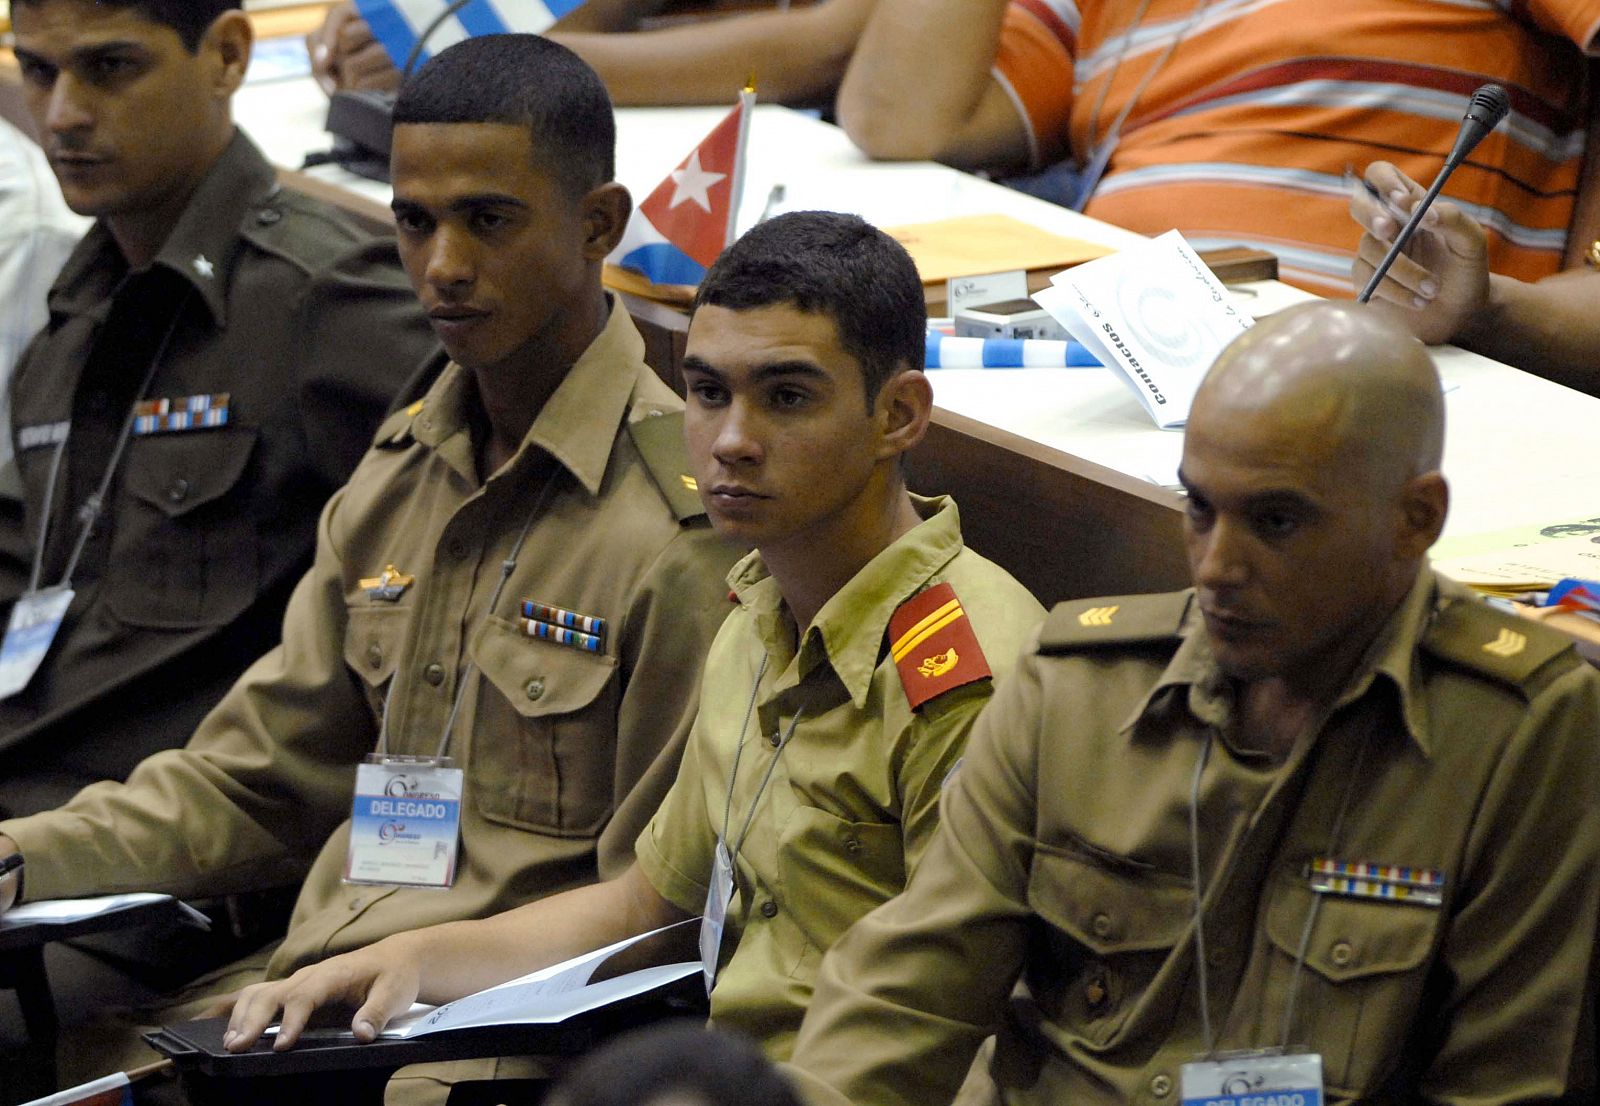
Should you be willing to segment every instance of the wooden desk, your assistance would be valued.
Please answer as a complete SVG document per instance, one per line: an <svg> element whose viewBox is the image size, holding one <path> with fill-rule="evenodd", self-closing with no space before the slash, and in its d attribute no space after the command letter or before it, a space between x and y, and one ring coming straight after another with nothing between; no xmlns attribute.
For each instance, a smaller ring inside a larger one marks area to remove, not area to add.
<svg viewBox="0 0 1600 1106"><path fill-rule="evenodd" d="M908 462L914 487L956 495L970 544L1009 568L1047 603L1070 597L1168 589L1187 583L1174 481L1183 435L1154 428L1127 387L1106 371L1092 370L943 370L932 374L938 410L930 437ZM1600 401L1470 353L1441 346L1434 354L1445 382L1448 425L1445 465L1454 500L1440 551L1455 551L1517 528L1600 516L1600 451L1593 448L1593 427L1600 425ZM786 185L785 209L820 208L853 211L882 226L988 211L1005 213L1056 233L1122 247L1139 237L954 170L927 163L873 163L862 157L838 129L775 106L761 106L753 118L740 228L755 223L775 182ZM619 110L617 176L639 197L647 194L724 113L720 108ZM319 132L326 105L308 81L301 87L247 88L237 102L238 115L276 161L291 163L326 140ZM1310 297L1274 281L1236 288L1242 306L1257 317ZM386 204L388 189L323 166L310 174ZM660 321L630 303L647 328ZM653 334L655 349L681 339Z"/></svg>

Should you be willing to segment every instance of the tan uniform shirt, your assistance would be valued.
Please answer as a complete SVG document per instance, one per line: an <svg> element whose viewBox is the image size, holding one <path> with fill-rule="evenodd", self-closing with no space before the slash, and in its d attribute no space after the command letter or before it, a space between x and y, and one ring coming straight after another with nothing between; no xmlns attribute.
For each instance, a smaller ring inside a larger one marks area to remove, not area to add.
<svg viewBox="0 0 1600 1106"><path fill-rule="evenodd" d="M46 529L41 585L61 581L80 530L78 512L99 487L130 409L137 401L229 396L226 425L197 428L169 426L130 437L72 579L76 594L57 639L26 689L0 702L0 817L50 810L93 781L124 778L146 755L181 746L247 667L277 643L287 598L313 558L319 512L359 463L397 393L438 344L399 264L394 241L364 232L326 203L280 188L272 168L246 136L238 133L205 176L155 259L131 272L104 221L95 225L72 254L50 294L48 325L18 364L10 393L23 501L0 504L0 605L26 589L40 531Z"/></svg>
<svg viewBox="0 0 1600 1106"><path fill-rule="evenodd" d="M822 954L852 922L899 892L936 824L939 786L960 754L976 714L991 697L993 681L985 679L954 688L912 710L886 637L895 610L928 585L950 583L997 678L1008 674L1044 611L1034 598L1002 569L963 546L955 504L945 499L917 501L925 520L877 556L825 604L795 651L796 627L758 553L751 555L728 576L740 603L721 630L708 659L699 711L677 782L636 846L640 865L658 892L684 910L698 915L705 903L715 850L727 811L729 848L743 836L736 863L738 893L729 914L722 967L711 997L712 1019L758 1039L776 1058L789 1055ZM772 741L792 729L792 738L779 753ZM734 757L743 746L729 799Z"/></svg>
<svg viewBox="0 0 1600 1106"><path fill-rule="evenodd" d="M349 483L323 513L315 564L291 598L282 645L250 668L184 749L152 756L123 784L96 784L60 810L0 824L29 859L25 892L34 899L140 889L190 895L259 887L310 868L285 940L268 968L272 977L404 929L483 915L621 871L631 860L633 842L667 790L690 722L702 659L727 609L725 575L736 554L711 533L683 477L677 400L642 361L643 345L625 311L614 307L608 325L543 407L514 458L486 482L478 479L468 416L471 375L451 365L419 405L390 419ZM341 885L355 766L375 745L386 700L390 752L434 754L461 681L465 702L448 751L466 771L458 878L449 892ZM607 640L599 654L531 636L520 625L524 599L605 619ZM485 609L517 533L532 519L527 541L495 610ZM395 599L382 599L365 583L390 565L416 580Z"/></svg>
<svg viewBox="0 0 1600 1106"><path fill-rule="evenodd" d="M965 764L947 787L940 828L906 894L860 923L827 958L794 1063L861 1105L947 1102L980 1040L1000 1027L995 1073L1006 1103L1165 1103L1178 1101L1180 1067L1203 1050L1194 950L1189 815L1195 764L1210 741L1197 804L1211 1014L1220 1050L1279 1045L1302 936L1306 953L1286 1037L1321 1053L1328 1101L1546 1102L1570 1089L1569 1072L1592 1044L1584 1008L1600 898L1600 814L1596 785L1600 682L1560 636L1494 611L1425 570L1318 732L1303 739L1280 767L1232 743L1230 692L1185 594L1061 605L1046 622L1038 654L1027 659L976 727ZM1316 857L1441 870L1443 907L1312 893L1305 868ZM1033 992L1034 1018L1001 1022L1007 994L1020 976Z"/></svg>

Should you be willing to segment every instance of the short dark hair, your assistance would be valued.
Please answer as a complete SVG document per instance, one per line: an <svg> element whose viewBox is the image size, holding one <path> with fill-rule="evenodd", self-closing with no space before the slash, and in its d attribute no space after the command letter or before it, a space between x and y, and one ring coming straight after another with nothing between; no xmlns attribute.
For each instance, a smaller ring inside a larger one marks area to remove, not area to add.
<svg viewBox="0 0 1600 1106"><path fill-rule="evenodd" d="M528 127L536 157L574 199L614 178L615 123L610 98L598 75L572 51L543 37L526 34L493 34L468 38L440 52L413 73L401 88L393 113L394 124L445 124L498 123Z"/></svg>
<svg viewBox="0 0 1600 1106"><path fill-rule="evenodd" d="M186 49L191 53L196 52L205 32L217 18L228 11L242 8L242 0L95 0L97 5L103 7L137 9L147 20L170 27L178 34ZM11 0L14 7L41 7L51 0Z"/></svg>
<svg viewBox="0 0 1600 1106"><path fill-rule="evenodd" d="M737 310L790 303L803 313L823 313L834 320L842 346L861 365L869 404L892 375L908 368L921 368L925 358L926 308L922 284L912 259L898 242L857 216L831 212L807 211L783 214L757 225L736 241L716 261L699 285L694 307L708 305Z"/></svg>
<svg viewBox="0 0 1600 1106"><path fill-rule="evenodd" d="M800 1106L800 1099L759 1048L745 1038L709 1028L699 1021L680 1020L658 1024L620 1037L591 1053L563 1077L547 1101L553 1106L644 1106L671 1098L684 1098L709 1106Z"/></svg>

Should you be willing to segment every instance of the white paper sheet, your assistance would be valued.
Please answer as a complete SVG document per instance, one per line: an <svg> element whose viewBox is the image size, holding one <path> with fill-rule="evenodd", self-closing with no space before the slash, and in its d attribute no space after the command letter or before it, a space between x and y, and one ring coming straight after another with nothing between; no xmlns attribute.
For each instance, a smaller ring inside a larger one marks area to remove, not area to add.
<svg viewBox="0 0 1600 1106"><path fill-rule="evenodd" d="M36 924L68 924L152 903L173 900L171 895L148 892L137 892L81 899L42 900L17 906L0 916L0 930ZM179 909L187 920L204 928L209 928L209 918L185 903L179 903Z"/></svg>
<svg viewBox="0 0 1600 1106"><path fill-rule="evenodd" d="M1032 298L1130 386L1156 425L1166 430L1184 425L1196 387L1223 348L1253 323L1176 230L1154 239L1052 276L1053 285Z"/></svg>

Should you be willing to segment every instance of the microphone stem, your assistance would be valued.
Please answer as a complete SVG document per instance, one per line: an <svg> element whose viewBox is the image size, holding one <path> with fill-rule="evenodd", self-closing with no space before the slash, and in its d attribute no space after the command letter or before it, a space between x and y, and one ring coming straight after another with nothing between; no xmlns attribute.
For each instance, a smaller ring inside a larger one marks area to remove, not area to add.
<svg viewBox="0 0 1600 1106"><path fill-rule="evenodd" d="M1357 297L1357 303L1367 303L1397 257L1401 254L1426 213L1459 162L1452 159L1447 161L1423 198L1413 210L1411 215L1362 291Z"/></svg>

